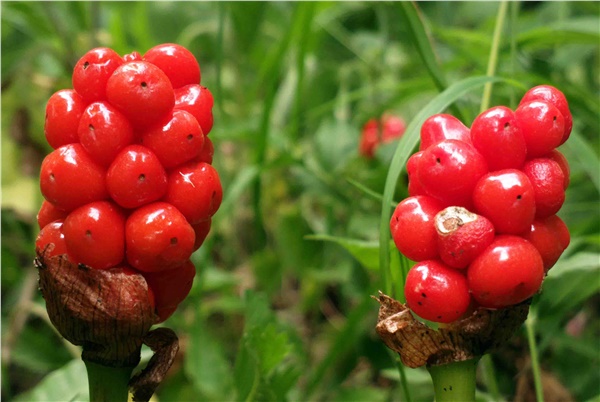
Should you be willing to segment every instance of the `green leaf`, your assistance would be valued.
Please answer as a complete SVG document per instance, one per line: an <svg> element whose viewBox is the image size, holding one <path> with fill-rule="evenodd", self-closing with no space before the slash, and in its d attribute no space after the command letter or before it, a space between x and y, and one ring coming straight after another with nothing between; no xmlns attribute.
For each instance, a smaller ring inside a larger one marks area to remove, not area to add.
<svg viewBox="0 0 600 402"><path fill-rule="evenodd" d="M563 146L567 148L570 153L576 157L581 167L587 174L598 191L600 192L600 159L593 147L577 130L573 130L568 140Z"/></svg>
<svg viewBox="0 0 600 402"><path fill-rule="evenodd" d="M87 372L83 361L79 359L75 359L63 367L49 374L36 386L32 389L19 395L12 400L15 402L36 402L59 401L85 401L89 400Z"/></svg>
<svg viewBox="0 0 600 402"><path fill-rule="evenodd" d="M600 19L592 17L583 17L579 18L574 18L564 21L560 21L524 32L518 35L516 39L519 46L524 47L529 47L556 46L557 44L574 43L579 44L586 43L596 45L600 42L600 32L598 28L600 25Z"/></svg>

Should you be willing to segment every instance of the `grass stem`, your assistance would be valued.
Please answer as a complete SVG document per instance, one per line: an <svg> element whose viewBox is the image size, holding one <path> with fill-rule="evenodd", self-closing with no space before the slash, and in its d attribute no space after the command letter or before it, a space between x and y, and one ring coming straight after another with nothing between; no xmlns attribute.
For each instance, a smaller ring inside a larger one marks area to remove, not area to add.
<svg viewBox="0 0 600 402"><path fill-rule="evenodd" d="M498 61L498 56L500 45L502 30L508 7L508 2L505 0L500 3L495 26L486 74L488 76L495 76L496 68ZM482 112L488 109L490 102L493 83L491 82L485 84L480 111Z"/></svg>
<svg viewBox="0 0 600 402"><path fill-rule="evenodd" d="M535 338L535 325L536 317L533 311L531 311L525 323L529 348L530 350L532 372L533 376L536 398L537 402L544 402L544 397L542 384L541 377L541 371L540 367L536 341Z"/></svg>

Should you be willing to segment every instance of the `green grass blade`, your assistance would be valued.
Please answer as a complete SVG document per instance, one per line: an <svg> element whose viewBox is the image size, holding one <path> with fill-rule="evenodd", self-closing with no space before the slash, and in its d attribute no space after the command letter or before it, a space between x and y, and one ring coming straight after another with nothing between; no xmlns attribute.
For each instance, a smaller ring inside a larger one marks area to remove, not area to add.
<svg viewBox="0 0 600 402"><path fill-rule="evenodd" d="M570 154L575 155L582 168L587 174L598 191L600 192L600 159L593 147L579 132L574 130L571 134L568 141L562 146L568 148Z"/></svg>
<svg viewBox="0 0 600 402"><path fill-rule="evenodd" d="M399 143L394 155L387 175L382 203L382 209L380 227L380 267L384 292L391 295L392 289L390 267L390 258L387 246L390 240L389 223L391 216L391 204L398 179L408 159L419 140L420 127L429 116L443 111L454 102L470 91L480 87L489 82L497 82L504 81L519 86L516 82L497 77L476 76L465 79L454 84L436 97L416 115L408 126L406 131Z"/></svg>
<svg viewBox="0 0 600 402"><path fill-rule="evenodd" d="M500 4L496 20L496 25L494 29L493 37L489 57L488 65L486 73L487 76L495 76L501 39L502 28L503 28L508 6L508 2L503 0ZM487 110L489 106L491 98L493 83L489 82L484 85L484 91L480 109L480 112Z"/></svg>

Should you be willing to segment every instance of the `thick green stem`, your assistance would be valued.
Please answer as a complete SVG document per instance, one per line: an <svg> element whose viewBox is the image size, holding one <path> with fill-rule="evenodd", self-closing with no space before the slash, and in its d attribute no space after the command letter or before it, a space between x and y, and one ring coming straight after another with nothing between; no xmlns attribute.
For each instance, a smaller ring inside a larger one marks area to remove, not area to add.
<svg viewBox="0 0 600 402"><path fill-rule="evenodd" d="M470 360L455 362L443 365L433 366L428 366L427 368L432 378L434 389L436 402L447 402L451 401L470 402L475 402L476 378L476 372L477 364L479 359L472 359Z"/></svg>
<svg viewBox="0 0 600 402"><path fill-rule="evenodd" d="M541 378L541 370L540 368L536 342L535 337L535 322L536 318L535 311L532 311L529 316L525 323L527 335L531 358L531 362L536 398L538 402L544 402L544 398L543 389Z"/></svg>
<svg viewBox="0 0 600 402"><path fill-rule="evenodd" d="M90 402L127 402L129 391L128 384L134 367L128 367L116 368L101 365L84 360L88 375Z"/></svg>

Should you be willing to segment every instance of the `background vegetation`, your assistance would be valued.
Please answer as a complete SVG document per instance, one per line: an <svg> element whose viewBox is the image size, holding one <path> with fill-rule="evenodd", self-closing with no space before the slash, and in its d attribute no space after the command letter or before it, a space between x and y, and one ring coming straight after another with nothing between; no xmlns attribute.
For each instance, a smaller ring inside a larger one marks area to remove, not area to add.
<svg viewBox="0 0 600 402"><path fill-rule="evenodd" d="M201 62L202 81L215 95L215 128L210 134L215 144L215 165L220 172L226 196L208 240L193 257L199 269L191 294L166 324L180 335L182 347L175 364L154 398L159 401L256 400L398 401L405 398L394 359L374 333L378 304L370 297L385 286L401 299L402 274L409 262L392 252L390 271L396 282L383 282L379 260L387 267L386 247L378 245L386 213L381 198L393 158L398 170L416 142L415 129L403 140L380 148L375 159L366 161L357 154L360 129L367 119L390 110L410 121L444 89L469 77L487 75L499 2L438 2L412 3L375 2L1 2L2 173L2 399L9 401L86 400L86 375L77 349L60 338L48 321L32 262L37 231L35 216L41 202L37 181L40 162L48 151L43 132L45 102L55 90L71 87L70 77L76 60L93 46L110 46L120 53L143 52L158 43L175 42L190 48ZM514 106L528 88L543 83L554 85L567 95L575 121L572 137L562 149L571 164L572 180L561 214L572 232L572 244L547 278L542 296L536 297L528 324L536 338L546 400L600 401L599 376L600 303L599 124L600 3L596 2L509 2L499 39L496 76L508 79L494 83L489 104ZM478 398L482 400L534 400L529 349L525 328L481 365ZM483 86L473 84L448 110L470 125L482 103ZM425 369L404 369L408 393L413 401L432 400L431 382ZM386 188L396 202L406 196L404 173L395 185Z"/></svg>

